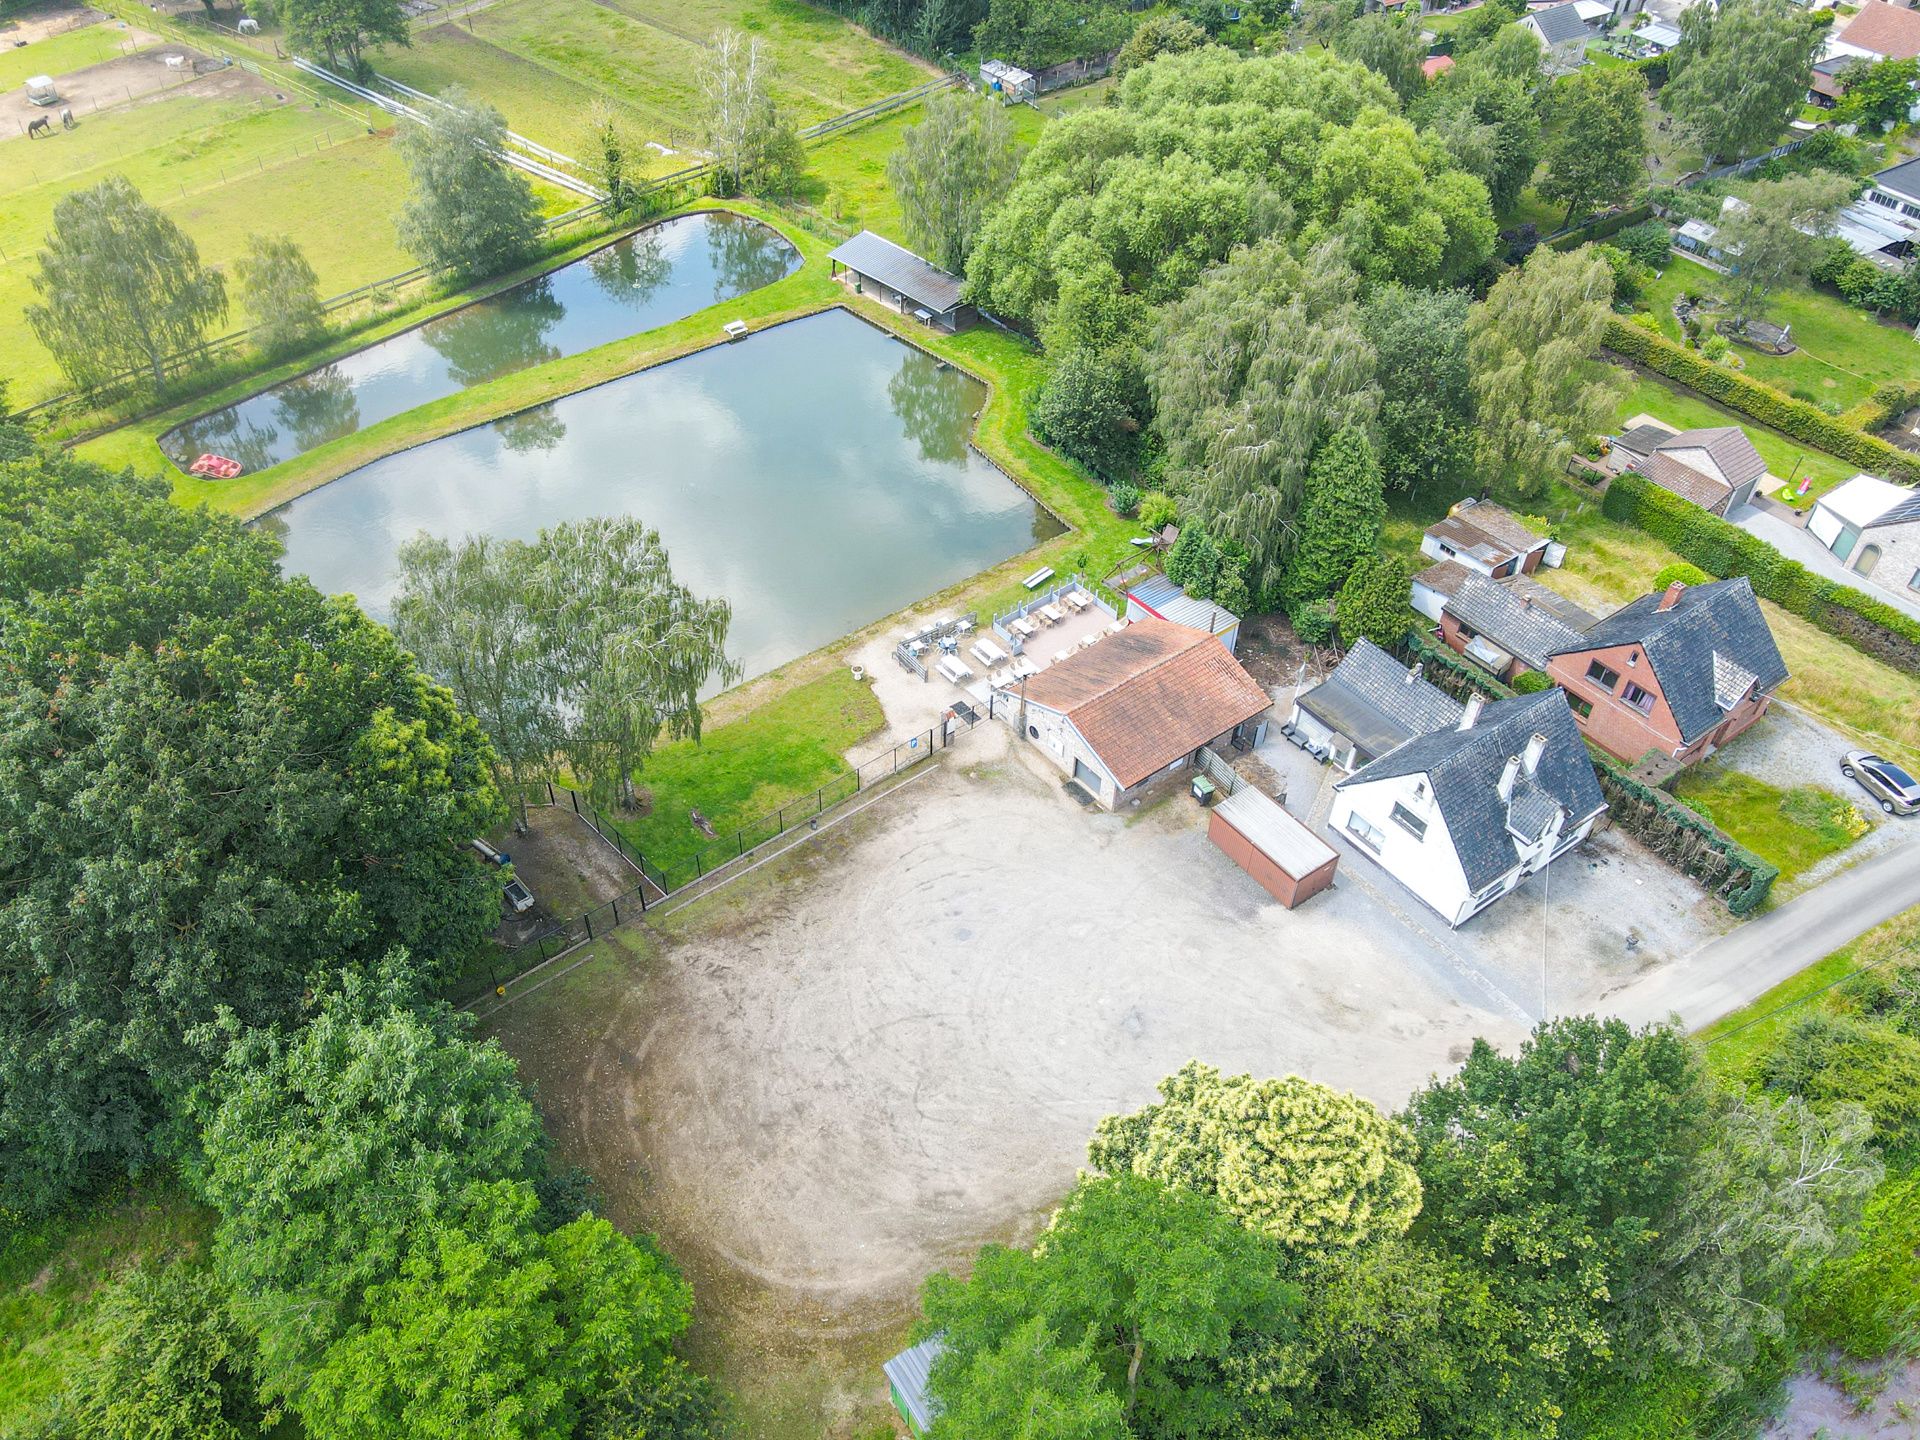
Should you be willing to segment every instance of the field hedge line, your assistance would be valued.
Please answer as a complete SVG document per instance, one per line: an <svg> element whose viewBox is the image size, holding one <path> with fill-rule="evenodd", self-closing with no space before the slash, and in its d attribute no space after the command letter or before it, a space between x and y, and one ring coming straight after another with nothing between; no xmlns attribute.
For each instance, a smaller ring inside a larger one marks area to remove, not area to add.
<svg viewBox="0 0 1920 1440"><path fill-rule="evenodd" d="M1695 353L1616 315L1609 318L1604 344L1618 355L1647 367L1775 429L1873 473L1909 483L1920 483L1920 457L1908 452L1740 372L1708 362Z"/></svg>
<svg viewBox="0 0 1920 1440"><path fill-rule="evenodd" d="M1745 575L1759 594L1867 655L1911 674L1920 675L1920 621L1862 592L1812 572L1761 539L1628 471L1614 478L1601 505L1607 518L1639 527L1709 574L1724 577Z"/></svg>
<svg viewBox="0 0 1920 1440"><path fill-rule="evenodd" d="M1749 914L1767 899L1779 870L1734 841L1704 817L1668 795L1631 777L1621 766L1589 747L1589 757L1609 806L1609 822L1632 835L1670 865L1697 882L1737 916ZM1397 653L1404 663L1420 663L1424 678L1462 703L1476 691L1490 700L1508 699L1520 692L1461 660L1449 649L1435 646L1418 632L1410 632Z"/></svg>

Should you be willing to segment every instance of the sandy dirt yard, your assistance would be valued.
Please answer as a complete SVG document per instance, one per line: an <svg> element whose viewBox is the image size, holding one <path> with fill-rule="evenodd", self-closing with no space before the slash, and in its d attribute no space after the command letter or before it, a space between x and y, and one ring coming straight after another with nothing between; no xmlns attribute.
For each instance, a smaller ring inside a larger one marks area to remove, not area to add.
<svg viewBox="0 0 1920 1440"><path fill-rule="evenodd" d="M1073 1178L1096 1120L1151 1100L1156 1081L1193 1057L1261 1075L1295 1073L1397 1106L1432 1073L1458 1063L1475 1034L1512 1045L1532 1016L1463 978L1453 938L1401 922L1372 884L1345 883L1289 914L1206 840L1201 815L1181 793L1124 818L1074 805L1034 751L990 724L856 816L647 929L622 931L598 959L503 1008L488 1021L536 1085L563 1153L597 1176L617 1224L659 1231L698 1289L702 1357L745 1392L752 1434L849 1434L885 1415L877 1364L901 1338L927 1272L964 1263L982 1242L1026 1240Z"/></svg>
<svg viewBox="0 0 1920 1440"><path fill-rule="evenodd" d="M0 140L24 140L27 123L45 117L53 124L54 136L34 143L57 143L61 133L60 111L70 108L78 124L101 110L179 100L186 102L275 93L263 79L236 65L194 76L193 61L206 58L187 46L159 43L159 37L122 29L119 36L151 48L55 77L61 102L49 108L29 103L21 86L0 93ZM172 71L163 61L166 54L185 57L185 68Z"/></svg>

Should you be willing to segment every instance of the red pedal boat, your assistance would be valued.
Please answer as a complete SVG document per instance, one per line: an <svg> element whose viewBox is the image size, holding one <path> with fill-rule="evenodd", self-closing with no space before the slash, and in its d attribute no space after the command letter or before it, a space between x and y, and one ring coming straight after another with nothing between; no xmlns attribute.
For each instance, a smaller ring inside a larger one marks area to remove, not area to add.
<svg viewBox="0 0 1920 1440"><path fill-rule="evenodd" d="M199 456L188 468L188 473L201 478L226 480L237 477L243 470L241 463L230 458L207 452Z"/></svg>

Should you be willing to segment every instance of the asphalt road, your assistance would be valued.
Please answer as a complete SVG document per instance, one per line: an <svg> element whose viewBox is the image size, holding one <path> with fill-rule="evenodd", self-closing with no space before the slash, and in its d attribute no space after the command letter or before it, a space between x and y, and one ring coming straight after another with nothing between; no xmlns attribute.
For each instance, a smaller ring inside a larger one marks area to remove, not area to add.
<svg viewBox="0 0 1920 1440"><path fill-rule="evenodd" d="M1711 943L1691 955L1605 997L1598 1008L1639 1025L1677 1014L1687 1030L1698 1029L1737 1009L1864 932L1920 902L1920 816L1895 822L1915 827L1914 839L1850 869Z"/></svg>

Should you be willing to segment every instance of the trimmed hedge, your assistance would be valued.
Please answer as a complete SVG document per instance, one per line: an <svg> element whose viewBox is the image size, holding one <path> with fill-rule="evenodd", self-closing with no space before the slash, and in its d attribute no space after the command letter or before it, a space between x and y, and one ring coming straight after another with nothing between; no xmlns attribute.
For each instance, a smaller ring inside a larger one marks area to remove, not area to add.
<svg viewBox="0 0 1920 1440"><path fill-rule="evenodd" d="M1571 230L1553 235L1546 240L1550 248L1557 250L1570 250L1586 243L1603 241L1623 230L1643 222L1652 216L1651 205L1643 203L1630 208L1575 227Z"/></svg>
<svg viewBox="0 0 1920 1440"><path fill-rule="evenodd" d="M1661 791L1643 784L1606 757L1594 755L1595 769L1613 822L1718 898L1735 917L1750 914L1766 900L1778 875L1778 869L1729 838L1704 817Z"/></svg>
<svg viewBox="0 0 1920 1440"><path fill-rule="evenodd" d="M1589 755L1608 803L1611 822L1635 837L1666 862L1701 885L1736 916L1748 915L1766 899L1778 875L1777 869L1738 844L1702 816L1671 797L1636 780L1614 762L1589 746ZM1476 691L1491 700L1510 698L1519 692L1461 660L1449 649L1437 647L1420 634L1411 632L1397 652L1404 663L1420 663L1424 679L1462 702Z"/></svg>
<svg viewBox="0 0 1920 1440"><path fill-rule="evenodd" d="M1868 471L1910 483L1920 483L1920 458L1874 435L1864 433L1813 406L1732 369L1708 363L1694 353L1615 315L1609 318L1604 344L1617 354L1668 377L1758 421Z"/></svg>
<svg viewBox="0 0 1920 1440"><path fill-rule="evenodd" d="M1641 528L1708 573L1722 577L1747 576L1755 592L1873 658L1913 675L1920 675L1920 621L1862 592L1817 574L1781 554L1771 544L1628 471L1614 478L1600 507L1608 518Z"/></svg>

